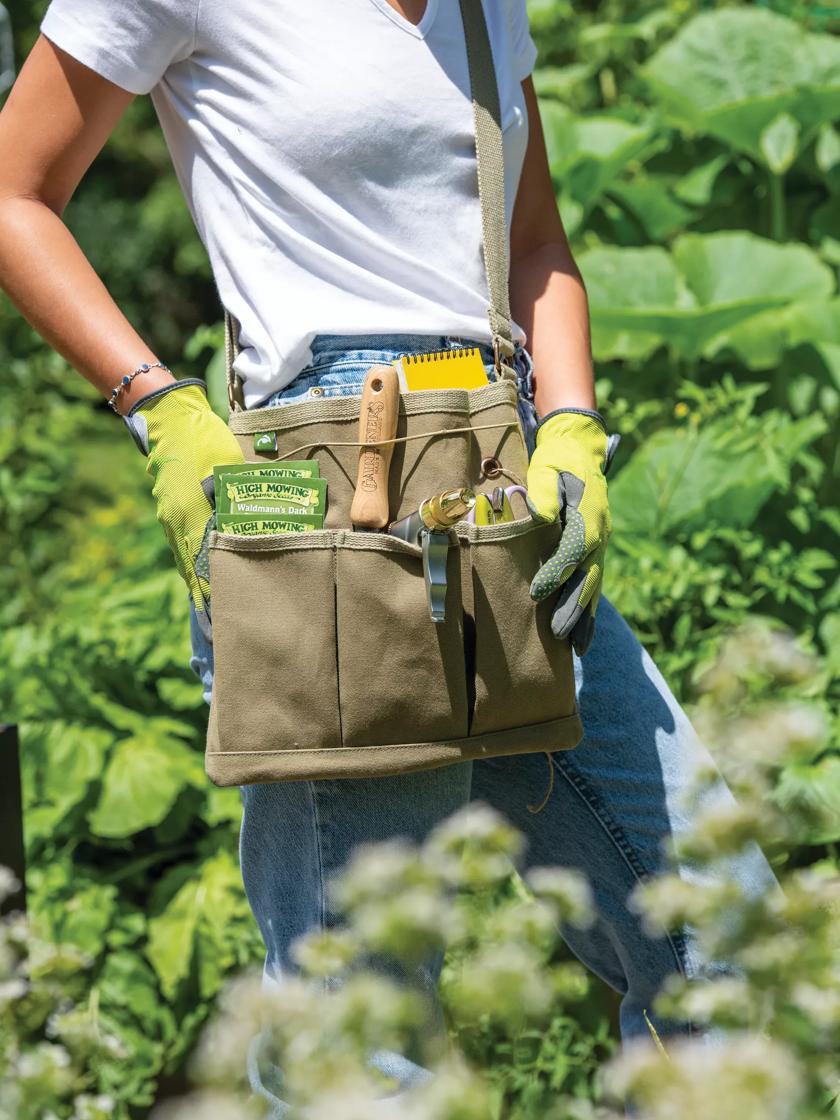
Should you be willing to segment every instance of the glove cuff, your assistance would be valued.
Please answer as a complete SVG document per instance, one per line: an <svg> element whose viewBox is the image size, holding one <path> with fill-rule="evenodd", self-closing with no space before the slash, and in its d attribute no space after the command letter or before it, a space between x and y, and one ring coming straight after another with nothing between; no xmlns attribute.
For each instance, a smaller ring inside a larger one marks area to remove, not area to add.
<svg viewBox="0 0 840 1120"><path fill-rule="evenodd" d="M205 381L195 378L184 378L155 390L136 401L127 413L122 417L137 447L144 455L148 455L150 448L149 444L148 427L145 417L136 413L144 407L167 394L189 386L199 386L206 394L207 388Z"/></svg>
<svg viewBox="0 0 840 1120"><path fill-rule="evenodd" d="M135 402L124 418L127 417L133 417L137 411L147 405L152 401L161 397L171 392L193 385L198 386L203 389L206 394L207 387L205 382L197 378L184 378L171 383L152 391Z"/></svg>
<svg viewBox="0 0 840 1120"><path fill-rule="evenodd" d="M535 431L538 431L543 424L555 416L562 414L578 414L590 417L600 424L606 435L607 431L606 422L602 414L596 410L592 410L576 407L562 407L551 411L539 419Z"/></svg>

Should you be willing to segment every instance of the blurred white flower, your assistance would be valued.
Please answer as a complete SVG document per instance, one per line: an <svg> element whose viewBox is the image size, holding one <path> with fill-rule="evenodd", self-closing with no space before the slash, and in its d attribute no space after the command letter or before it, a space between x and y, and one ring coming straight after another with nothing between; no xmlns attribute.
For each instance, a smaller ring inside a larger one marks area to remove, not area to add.
<svg viewBox="0 0 840 1120"><path fill-rule="evenodd" d="M424 856L428 864L454 886L473 889L497 885L509 878L524 847L524 837L503 816L486 804L476 801L469 804L439 824L428 837L423 846Z"/></svg>
<svg viewBox="0 0 840 1120"><path fill-rule="evenodd" d="M528 945L507 944L483 946L462 962L452 982L450 990L452 1000L457 1003L461 1015L473 1020L485 1015L509 1025L521 1023L544 1014L550 1008L553 998L552 986L547 983L540 955Z"/></svg>
<svg viewBox="0 0 840 1120"><path fill-rule="evenodd" d="M594 904L591 887L585 876L575 870L556 867L534 867L525 874L525 882L538 898L552 905L557 920L580 929L588 928L594 920Z"/></svg>
<svg viewBox="0 0 840 1120"><path fill-rule="evenodd" d="M719 880L701 884L684 880L676 873L666 873L643 882L634 888L629 900L630 908L642 914L644 927L649 936L659 936L687 925L714 926L717 914L738 906L743 899L740 885L734 880Z"/></svg>
<svg viewBox="0 0 840 1120"><path fill-rule="evenodd" d="M681 1040L669 1044L666 1058L648 1042L628 1046L623 1054L609 1063L605 1072L605 1082L608 1092L620 1100L635 1101L641 1108L646 1120L792 1120L804 1093L801 1068L792 1053L780 1043L752 1035L739 1036L733 1032L722 1046L710 1046L703 1040Z"/></svg>
<svg viewBox="0 0 840 1120"><path fill-rule="evenodd" d="M6 865L0 865L0 902L2 902L20 890L21 884L12 871Z"/></svg>

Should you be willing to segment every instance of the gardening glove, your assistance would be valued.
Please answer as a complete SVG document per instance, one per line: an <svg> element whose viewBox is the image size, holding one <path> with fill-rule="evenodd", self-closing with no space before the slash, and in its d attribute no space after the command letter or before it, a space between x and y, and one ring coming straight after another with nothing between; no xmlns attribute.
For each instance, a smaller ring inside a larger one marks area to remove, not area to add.
<svg viewBox="0 0 840 1120"><path fill-rule="evenodd" d="M535 575L530 587L531 598L538 602L559 591L551 622L552 632L558 638L569 638L577 655L584 656L594 636L595 614L600 596L606 547L611 530L606 474L619 440L619 436L608 436L604 420L598 412L574 408L553 410L540 420L536 430L536 443L527 474L528 505L534 517L547 521L562 520L562 533L556 549Z"/></svg>
<svg viewBox="0 0 840 1120"><path fill-rule="evenodd" d="M240 463L245 460L237 440L223 421L208 405L205 383L196 379L183 379L151 393L137 401L124 418L137 444L147 457L147 470L154 478L153 494L156 500L157 514L175 556L176 565L187 585L201 622L207 620L209 585L205 576L197 573L195 563L213 512L213 465Z"/></svg>

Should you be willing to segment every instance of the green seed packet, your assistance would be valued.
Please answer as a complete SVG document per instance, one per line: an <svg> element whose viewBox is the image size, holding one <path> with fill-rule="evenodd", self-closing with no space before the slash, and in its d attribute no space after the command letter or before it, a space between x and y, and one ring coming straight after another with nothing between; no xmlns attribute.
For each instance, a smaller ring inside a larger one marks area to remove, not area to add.
<svg viewBox="0 0 840 1120"><path fill-rule="evenodd" d="M251 517L236 515L223 515L218 517L218 531L234 536L254 535L271 535L285 533L311 532L322 527L322 519L309 515L299 514L294 517L284 518Z"/></svg>
<svg viewBox="0 0 840 1120"><path fill-rule="evenodd" d="M326 481L319 478L302 479L286 478L264 479L260 477L236 476L230 477L222 473L219 480L220 488L217 504L217 512L224 514L244 512L238 508L241 503L258 504L262 506L298 506L301 512L313 514L324 514L326 505Z"/></svg>
<svg viewBox="0 0 840 1120"><path fill-rule="evenodd" d="M224 516L245 516L250 518L261 515L267 515L272 518L295 518L303 516L319 522L318 528L323 526L324 514L319 512L315 513L304 511L302 506L278 503L271 501L264 503L258 501L250 502L230 502L232 509Z"/></svg>
<svg viewBox="0 0 840 1120"><path fill-rule="evenodd" d="M273 479L294 478L320 478L319 464L317 458L308 460L292 460L275 462L264 464L250 462L215 466L213 470L216 501L218 506L220 492L220 479L222 475L240 475L249 477Z"/></svg>

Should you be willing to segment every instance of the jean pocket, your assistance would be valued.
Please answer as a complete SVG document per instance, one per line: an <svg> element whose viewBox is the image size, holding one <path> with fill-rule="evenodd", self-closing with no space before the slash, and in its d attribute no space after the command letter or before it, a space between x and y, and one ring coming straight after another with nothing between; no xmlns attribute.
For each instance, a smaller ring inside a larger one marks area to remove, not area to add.
<svg viewBox="0 0 840 1120"><path fill-rule="evenodd" d="M359 360L323 362L303 369L290 384L275 394L266 402L267 406L281 406L306 400L355 395L361 395L367 370L376 363L375 357L370 360Z"/></svg>

